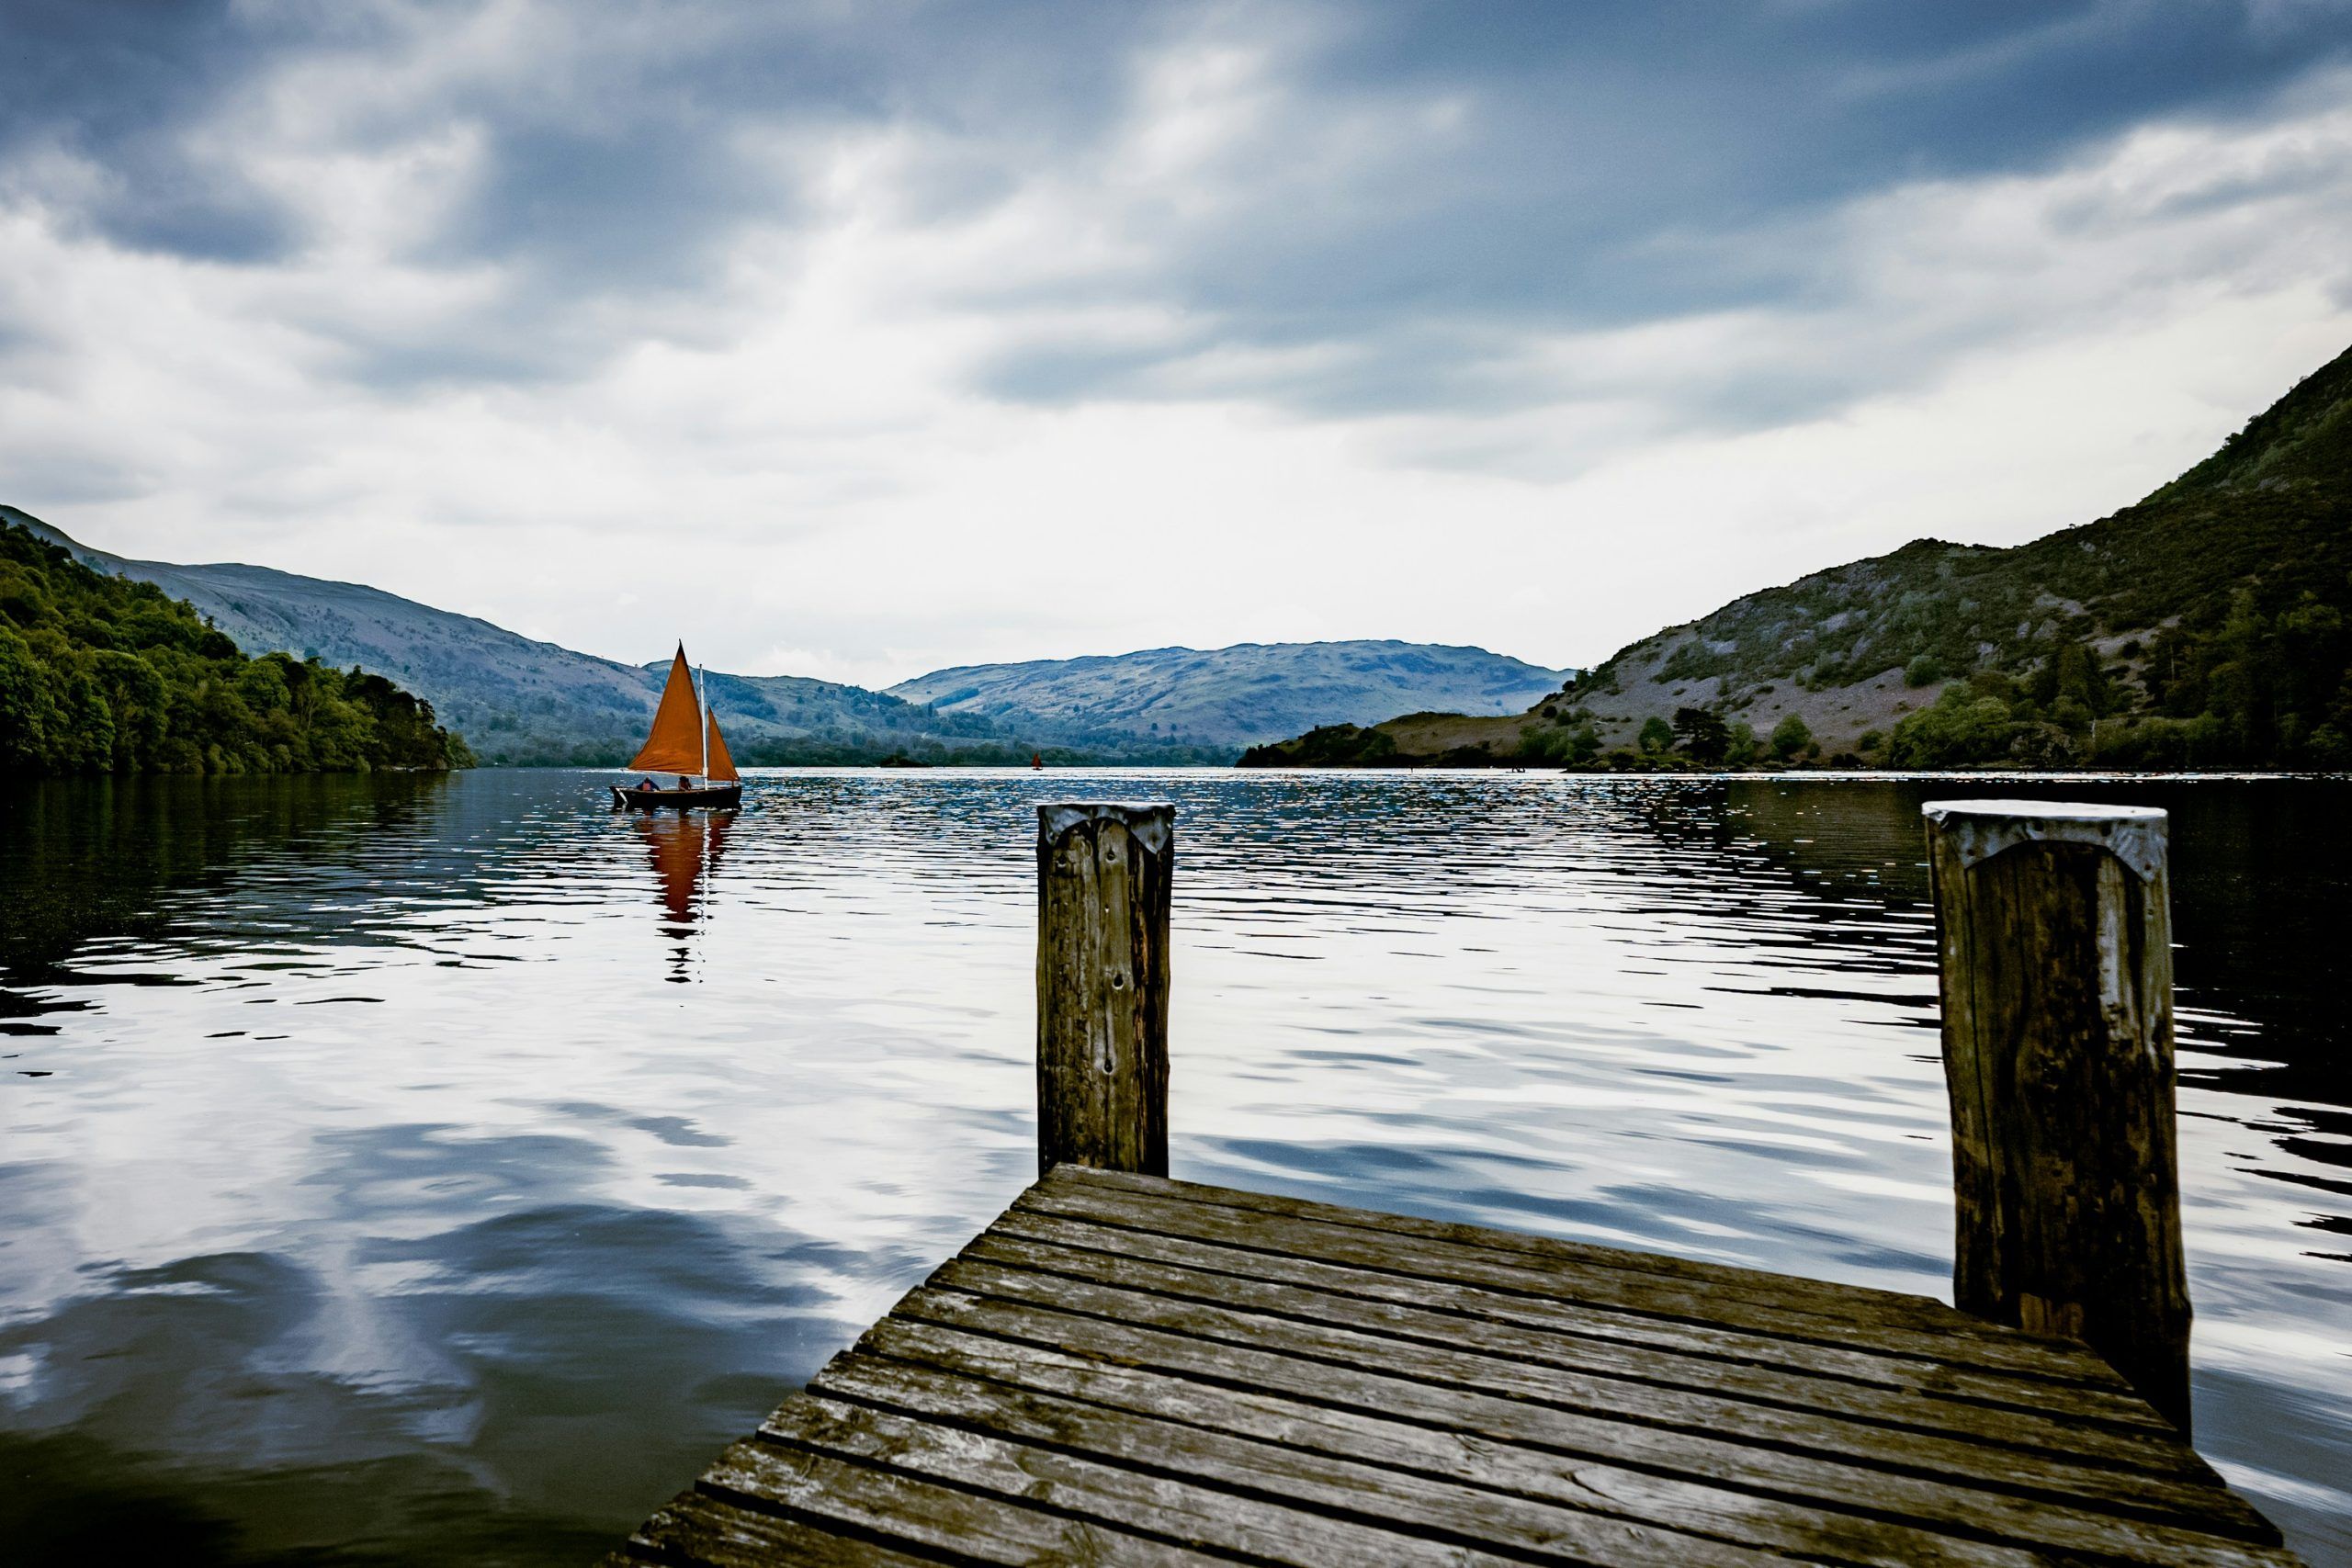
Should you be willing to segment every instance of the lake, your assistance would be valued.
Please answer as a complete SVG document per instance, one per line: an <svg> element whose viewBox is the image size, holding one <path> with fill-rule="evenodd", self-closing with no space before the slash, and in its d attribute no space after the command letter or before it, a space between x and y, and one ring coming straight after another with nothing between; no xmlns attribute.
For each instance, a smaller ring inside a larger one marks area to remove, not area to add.
<svg viewBox="0 0 2352 1568"><path fill-rule="evenodd" d="M1034 803L1057 797L1168 797L1179 809L1171 1111L1174 1175L1950 1296L1951 1175L1919 802L1984 793L2134 801L2173 812L2185 1215L2194 1301L2198 1444L2317 1563L2352 1563L2352 1055L2343 998L2352 785L2319 781L1615 779L1512 773L1290 774L1174 773L757 772L731 820L615 815L601 774L546 770L428 777L68 781L17 788L0 834L0 1551L31 1561L170 1544L181 1562L590 1562L988 1220L1033 1176Z"/></svg>

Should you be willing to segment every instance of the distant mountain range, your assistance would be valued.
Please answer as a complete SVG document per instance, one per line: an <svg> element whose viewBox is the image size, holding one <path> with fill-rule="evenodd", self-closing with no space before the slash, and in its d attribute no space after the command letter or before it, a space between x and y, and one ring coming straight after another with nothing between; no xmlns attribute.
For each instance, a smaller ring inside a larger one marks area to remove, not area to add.
<svg viewBox="0 0 2352 1568"><path fill-rule="evenodd" d="M894 755L941 762L1024 762L1035 750L1062 761L1228 761L1240 747L1316 724L1349 721L1423 704L1475 712L1510 711L1558 684L1560 674L1479 649L1390 643L1250 645L1217 650L1165 649L1108 658L937 671L885 693L808 678L710 674L710 693L741 762L868 762ZM23 525L99 571L149 581L193 605L249 654L277 650L386 674L430 703L489 764L618 764L642 741L668 660L639 667L526 638L480 618L443 611L376 589L242 564L187 565L127 558L88 547L17 508L0 505L0 518Z"/></svg>
<svg viewBox="0 0 2352 1568"><path fill-rule="evenodd" d="M1558 689L1568 671L1534 666L1476 648L1362 640L1316 643L1243 644L1210 650L1168 648L1113 656L959 667L940 671L888 688L889 694L946 713L1023 725L1067 726L1080 733L1117 732L1146 740L1166 739L1227 748L1243 748L1333 722L1369 723L1404 709L1444 707L1469 713L1512 714Z"/></svg>
<svg viewBox="0 0 2352 1568"><path fill-rule="evenodd" d="M1637 766L1808 760L1911 768L1987 765L2352 769L2352 349L2301 382L2208 458L2129 509L2008 549L1925 540L1755 593L1632 644L1521 713L1504 717L1415 713L1377 724L1325 727L1246 758L1265 764L1561 761Z"/></svg>

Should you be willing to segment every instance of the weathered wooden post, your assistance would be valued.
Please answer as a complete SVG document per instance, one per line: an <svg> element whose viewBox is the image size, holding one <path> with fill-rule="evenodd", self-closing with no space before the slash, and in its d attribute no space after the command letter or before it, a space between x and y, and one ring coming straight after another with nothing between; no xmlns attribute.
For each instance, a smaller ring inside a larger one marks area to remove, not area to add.
<svg viewBox="0 0 2352 1568"><path fill-rule="evenodd" d="M1109 1169L1164 1176L1168 1170L1167 1111L1170 906L1174 808L1169 804L1064 803L1038 807L1037 1084L1040 1173L1065 1160Z"/></svg>
<svg viewBox="0 0 2352 1568"><path fill-rule="evenodd" d="M1960 1308L1991 1320L2086 1341L2188 1436L2190 1312L2180 1230L2177 1161L2166 816L2155 808L1997 799L1933 802L1924 807L1939 931L1942 1044L1952 1112L1957 1224L1954 1295Z"/></svg>

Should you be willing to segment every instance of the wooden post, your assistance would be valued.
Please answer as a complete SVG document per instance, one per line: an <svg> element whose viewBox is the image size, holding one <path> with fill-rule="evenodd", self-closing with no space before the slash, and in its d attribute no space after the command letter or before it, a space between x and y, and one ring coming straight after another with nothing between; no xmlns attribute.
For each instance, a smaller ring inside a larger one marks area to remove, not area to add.
<svg viewBox="0 0 2352 1568"><path fill-rule="evenodd" d="M1167 1173L1169 964L1174 808L1169 804L1064 803L1038 807L1037 1084L1040 1174L1062 1160L1109 1169L1163 1176Z"/></svg>
<svg viewBox="0 0 2352 1568"><path fill-rule="evenodd" d="M2085 1341L2188 1436L2190 1310L2181 1240L2177 1160L2166 814L2153 808L2010 800L1931 802L1924 807L1939 930L1943 1052L1952 1114L1957 1223L1954 1288L1958 1306L1990 1320Z"/></svg>

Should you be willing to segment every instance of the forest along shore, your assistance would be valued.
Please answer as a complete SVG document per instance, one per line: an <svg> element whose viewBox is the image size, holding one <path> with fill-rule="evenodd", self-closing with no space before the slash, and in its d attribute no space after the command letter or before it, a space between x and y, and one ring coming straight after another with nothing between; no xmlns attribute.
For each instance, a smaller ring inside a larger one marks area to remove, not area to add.
<svg viewBox="0 0 2352 1568"><path fill-rule="evenodd" d="M385 769L443 771L473 765L466 742L437 723L431 706L380 675L275 652L250 659L192 608L149 583L95 572L18 525L0 524L0 764L20 774L364 772Z"/></svg>

